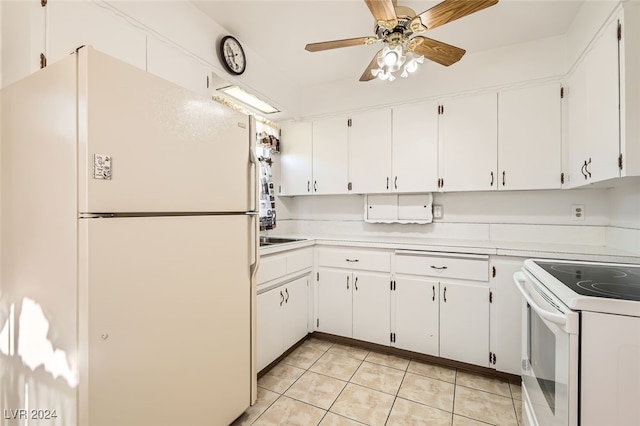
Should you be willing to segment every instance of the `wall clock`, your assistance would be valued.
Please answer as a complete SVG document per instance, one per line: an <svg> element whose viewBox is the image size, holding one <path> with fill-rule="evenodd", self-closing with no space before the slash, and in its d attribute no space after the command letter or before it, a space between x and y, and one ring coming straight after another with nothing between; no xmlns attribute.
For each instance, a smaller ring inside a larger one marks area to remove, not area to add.
<svg viewBox="0 0 640 426"><path fill-rule="evenodd" d="M221 61L227 71L233 74L238 75L242 74L246 68L246 57L243 48L237 39L232 36L224 36L220 43L220 51Z"/></svg>

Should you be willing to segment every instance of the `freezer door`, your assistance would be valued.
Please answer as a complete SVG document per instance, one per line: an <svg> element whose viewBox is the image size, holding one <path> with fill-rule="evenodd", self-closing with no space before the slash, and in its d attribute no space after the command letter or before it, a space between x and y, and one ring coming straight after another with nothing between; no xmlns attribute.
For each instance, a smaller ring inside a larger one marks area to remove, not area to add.
<svg viewBox="0 0 640 426"><path fill-rule="evenodd" d="M144 212L232 212L253 210L251 193L253 182L249 177L251 171L249 117L220 104L88 47L84 47L78 51L78 93L79 213Z"/></svg>
<svg viewBox="0 0 640 426"><path fill-rule="evenodd" d="M186 425L228 425L250 405L251 327L250 242L252 216L232 216L218 216L81 219L80 225L79 343L80 347L79 424L95 426Z"/></svg>

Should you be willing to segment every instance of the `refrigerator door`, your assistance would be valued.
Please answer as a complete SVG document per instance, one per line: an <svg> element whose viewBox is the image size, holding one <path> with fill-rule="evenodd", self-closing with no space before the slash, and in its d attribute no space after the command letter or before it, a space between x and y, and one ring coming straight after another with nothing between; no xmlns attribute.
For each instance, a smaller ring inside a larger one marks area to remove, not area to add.
<svg viewBox="0 0 640 426"><path fill-rule="evenodd" d="M248 176L255 172L250 153L251 139L248 116L97 51L88 46L78 50L78 95L79 213L161 212L239 212L257 209L253 204L253 180Z"/></svg>
<svg viewBox="0 0 640 426"><path fill-rule="evenodd" d="M79 349L81 359L79 389L79 424L95 426L184 425L227 425L250 406L251 364L251 295L250 272L251 242L255 217L246 215L212 216L129 217L80 220Z"/></svg>

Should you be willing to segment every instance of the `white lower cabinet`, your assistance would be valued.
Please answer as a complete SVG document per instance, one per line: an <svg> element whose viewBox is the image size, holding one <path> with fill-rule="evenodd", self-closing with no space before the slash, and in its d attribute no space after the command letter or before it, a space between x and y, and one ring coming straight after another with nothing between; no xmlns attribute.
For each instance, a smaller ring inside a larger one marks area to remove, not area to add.
<svg viewBox="0 0 640 426"><path fill-rule="evenodd" d="M307 334L307 297L309 278L309 274L262 293L257 296L257 313L258 317L257 332L257 366L259 372Z"/></svg>
<svg viewBox="0 0 640 426"><path fill-rule="evenodd" d="M318 268L318 331L384 345L388 345L390 340L390 279L389 274L361 271L354 272L337 270L326 268Z"/></svg>
<svg viewBox="0 0 640 426"><path fill-rule="evenodd" d="M488 257L483 255L462 255L433 253L412 251L398 251L395 256L392 298L392 339L394 346L399 348L481 366L489 366L489 318L490 290L488 280Z"/></svg>
<svg viewBox="0 0 640 426"><path fill-rule="evenodd" d="M491 343L492 365L496 370L513 374L520 375L521 371L522 303L521 295L514 282L513 275L522 268L524 258L492 256L491 262L492 276L490 280L493 295L491 307Z"/></svg>
<svg viewBox="0 0 640 426"><path fill-rule="evenodd" d="M489 366L489 289L487 285L469 284L458 282L440 282L441 291L440 308L440 357L482 366Z"/></svg>
<svg viewBox="0 0 640 426"><path fill-rule="evenodd" d="M395 347L439 357L439 282L423 278L397 276L395 280L395 290L393 294L395 305Z"/></svg>
<svg viewBox="0 0 640 426"><path fill-rule="evenodd" d="M323 268L319 268L318 273L318 318L317 325L318 331L345 337L352 337L352 293L351 289L353 284L352 273L348 271Z"/></svg>
<svg viewBox="0 0 640 426"><path fill-rule="evenodd" d="M352 320L353 338L383 345L389 345L390 339L390 278L389 274L359 271L353 273L353 307Z"/></svg>
<svg viewBox="0 0 640 426"><path fill-rule="evenodd" d="M304 247L261 257L257 277L258 283L256 333L257 337L257 367L259 372L301 339L305 337L309 329L308 319L309 307L309 289L310 275L313 264L313 247Z"/></svg>
<svg viewBox="0 0 640 426"><path fill-rule="evenodd" d="M318 250L317 292L318 314L316 326L318 331L384 345L390 345L390 266L391 252L383 250L362 250L332 247L323 247Z"/></svg>

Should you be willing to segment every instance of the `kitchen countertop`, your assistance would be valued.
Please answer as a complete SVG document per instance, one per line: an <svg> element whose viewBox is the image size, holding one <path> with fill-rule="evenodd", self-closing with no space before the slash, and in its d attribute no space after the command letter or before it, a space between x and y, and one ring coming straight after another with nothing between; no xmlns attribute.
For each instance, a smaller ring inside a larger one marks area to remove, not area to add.
<svg viewBox="0 0 640 426"><path fill-rule="evenodd" d="M277 235L295 238L302 238L306 240L261 247L260 252L261 256L314 245L359 247L366 248L378 248L396 250L409 250L454 253L479 254L534 258L542 258L576 260L607 262L632 263L640 264L640 254L603 246L571 244L479 240L447 239L438 239L403 237L387 236L374 236L300 235Z"/></svg>

